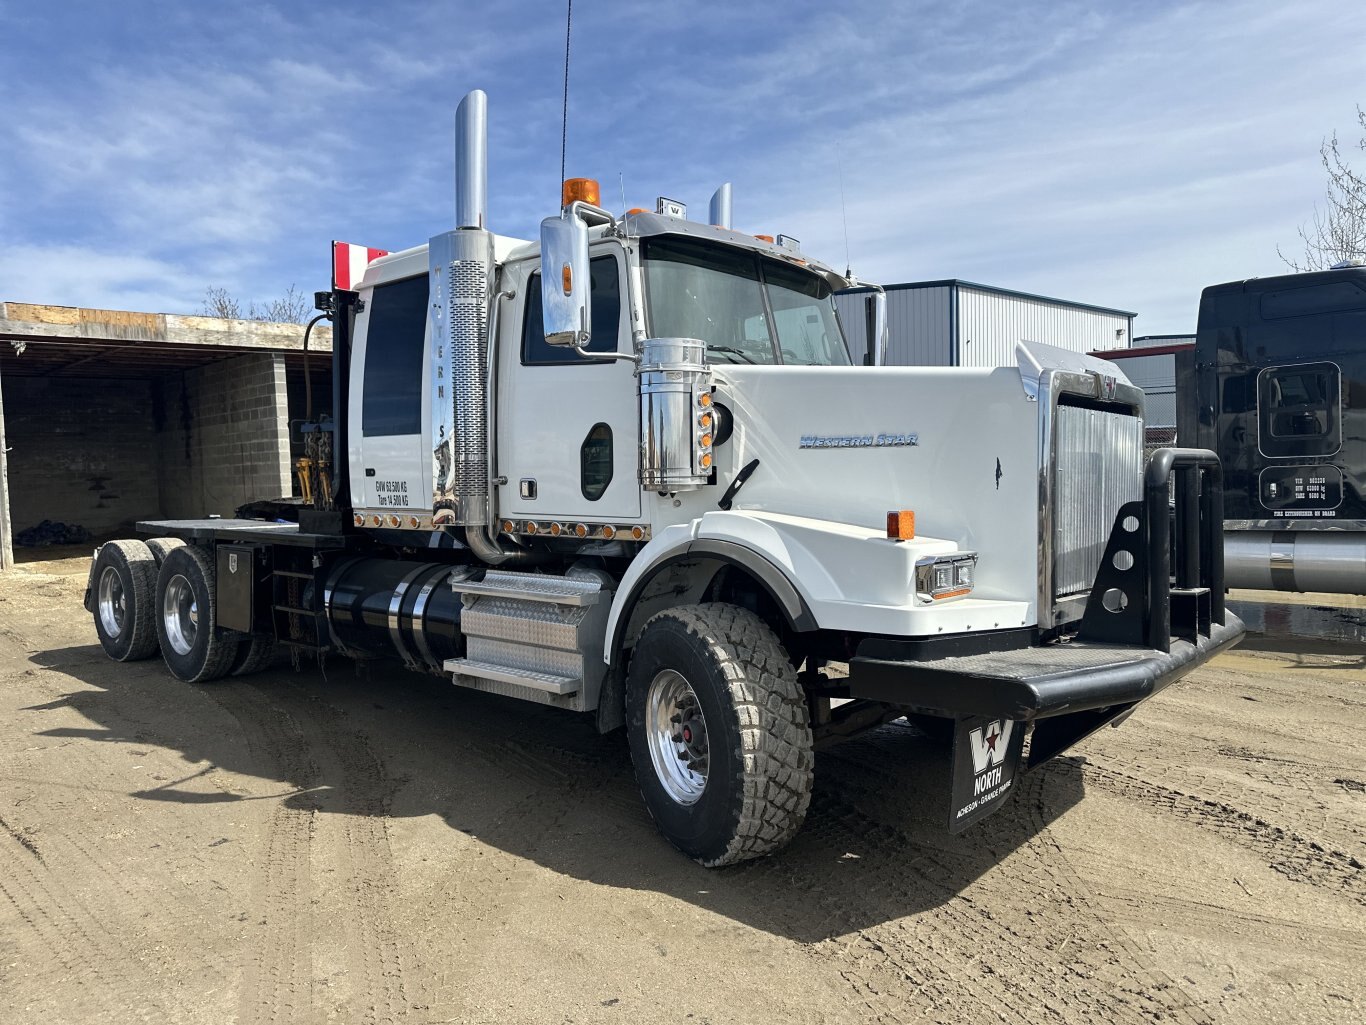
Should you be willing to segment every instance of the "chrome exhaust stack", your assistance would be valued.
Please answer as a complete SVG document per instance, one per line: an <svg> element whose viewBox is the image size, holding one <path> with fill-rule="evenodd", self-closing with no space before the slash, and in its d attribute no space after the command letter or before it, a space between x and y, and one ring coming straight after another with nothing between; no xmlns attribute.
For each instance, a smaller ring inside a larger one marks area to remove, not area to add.
<svg viewBox="0 0 1366 1025"><path fill-rule="evenodd" d="M727 182L720 185L711 198L709 214L709 224L727 229L732 229L732 188L731 183Z"/></svg>
<svg viewBox="0 0 1366 1025"><path fill-rule="evenodd" d="M433 472L433 522L439 526L466 526L484 529L490 518L488 415L486 405L488 390L489 313L494 275L493 237L487 229L487 96L477 89L462 99L456 114L456 229L429 239L430 336L433 371L431 387Z"/></svg>

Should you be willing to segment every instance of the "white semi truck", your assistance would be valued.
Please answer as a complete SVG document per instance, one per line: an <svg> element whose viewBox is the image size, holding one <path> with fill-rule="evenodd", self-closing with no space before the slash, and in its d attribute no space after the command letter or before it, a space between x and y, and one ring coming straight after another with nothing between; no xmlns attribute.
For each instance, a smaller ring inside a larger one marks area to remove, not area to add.
<svg viewBox="0 0 1366 1025"><path fill-rule="evenodd" d="M708 223L695 222L673 201L618 217L601 208L591 181L570 179L561 211L543 222L539 243L494 235L486 223L486 97L474 91L457 112L457 227L418 247L378 257L318 300L333 324L334 419L306 425L302 504L261 504L262 518L141 522L149 541L113 541L96 551L86 601L104 650L121 661L161 654L173 675L194 684L260 668L279 644L307 658L390 659L465 687L590 715L602 731L625 727L643 798L665 838L703 865L721 866L777 851L800 830L812 791L815 750L902 715L955 736L947 825L960 830L1001 805L1017 779L1237 641L1243 627L1223 606L1220 466L1211 452L1166 449L1144 462L1141 395L1111 364L1041 345L1021 344L1018 368L987 369L851 367L830 295L850 282L787 240L732 230L727 190L717 194ZM1176 520L1169 526L1169 478L1176 473Z"/></svg>

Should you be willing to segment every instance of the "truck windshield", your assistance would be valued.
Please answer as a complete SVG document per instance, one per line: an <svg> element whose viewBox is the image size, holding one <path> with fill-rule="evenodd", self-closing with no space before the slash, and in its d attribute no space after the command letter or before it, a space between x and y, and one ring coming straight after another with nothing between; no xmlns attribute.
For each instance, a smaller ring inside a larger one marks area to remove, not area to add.
<svg viewBox="0 0 1366 1025"><path fill-rule="evenodd" d="M741 364L846 365L850 363L828 284L815 274L736 248L671 237L644 240L644 263L650 333L655 337L687 337L705 340L711 360Z"/></svg>

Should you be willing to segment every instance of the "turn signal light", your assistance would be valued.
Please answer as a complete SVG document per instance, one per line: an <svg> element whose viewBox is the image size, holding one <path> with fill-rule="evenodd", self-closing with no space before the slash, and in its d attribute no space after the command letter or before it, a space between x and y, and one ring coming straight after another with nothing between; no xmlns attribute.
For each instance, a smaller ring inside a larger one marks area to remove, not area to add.
<svg viewBox="0 0 1366 1025"><path fill-rule="evenodd" d="M562 187L562 205L567 206L576 201L581 201L593 206L600 206L600 187L598 181L588 178L569 178L564 181Z"/></svg>
<svg viewBox="0 0 1366 1025"><path fill-rule="evenodd" d="M567 263L562 266L562 287L564 295L568 296L572 295L573 287L573 278L571 265Z"/></svg>
<svg viewBox="0 0 1366 1025"><path fill-rule="evenodd" d="M900 541L915 539L915 515L913 510L897 510L887 512L886 522L887 538Z"/></svg>

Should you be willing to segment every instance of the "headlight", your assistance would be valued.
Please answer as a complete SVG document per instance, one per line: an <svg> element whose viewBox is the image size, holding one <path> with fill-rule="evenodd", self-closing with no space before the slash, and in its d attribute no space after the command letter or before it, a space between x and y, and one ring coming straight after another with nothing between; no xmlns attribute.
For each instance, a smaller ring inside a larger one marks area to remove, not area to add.
<svg viewBox="0 0 1366 1025"><path fill-rule="evenodd" d="M926 557L917 561L915 571L915 588L917 600L927 604L968 594L972 590L977 554L972 552L956 552L948 555Z"/></svg>

